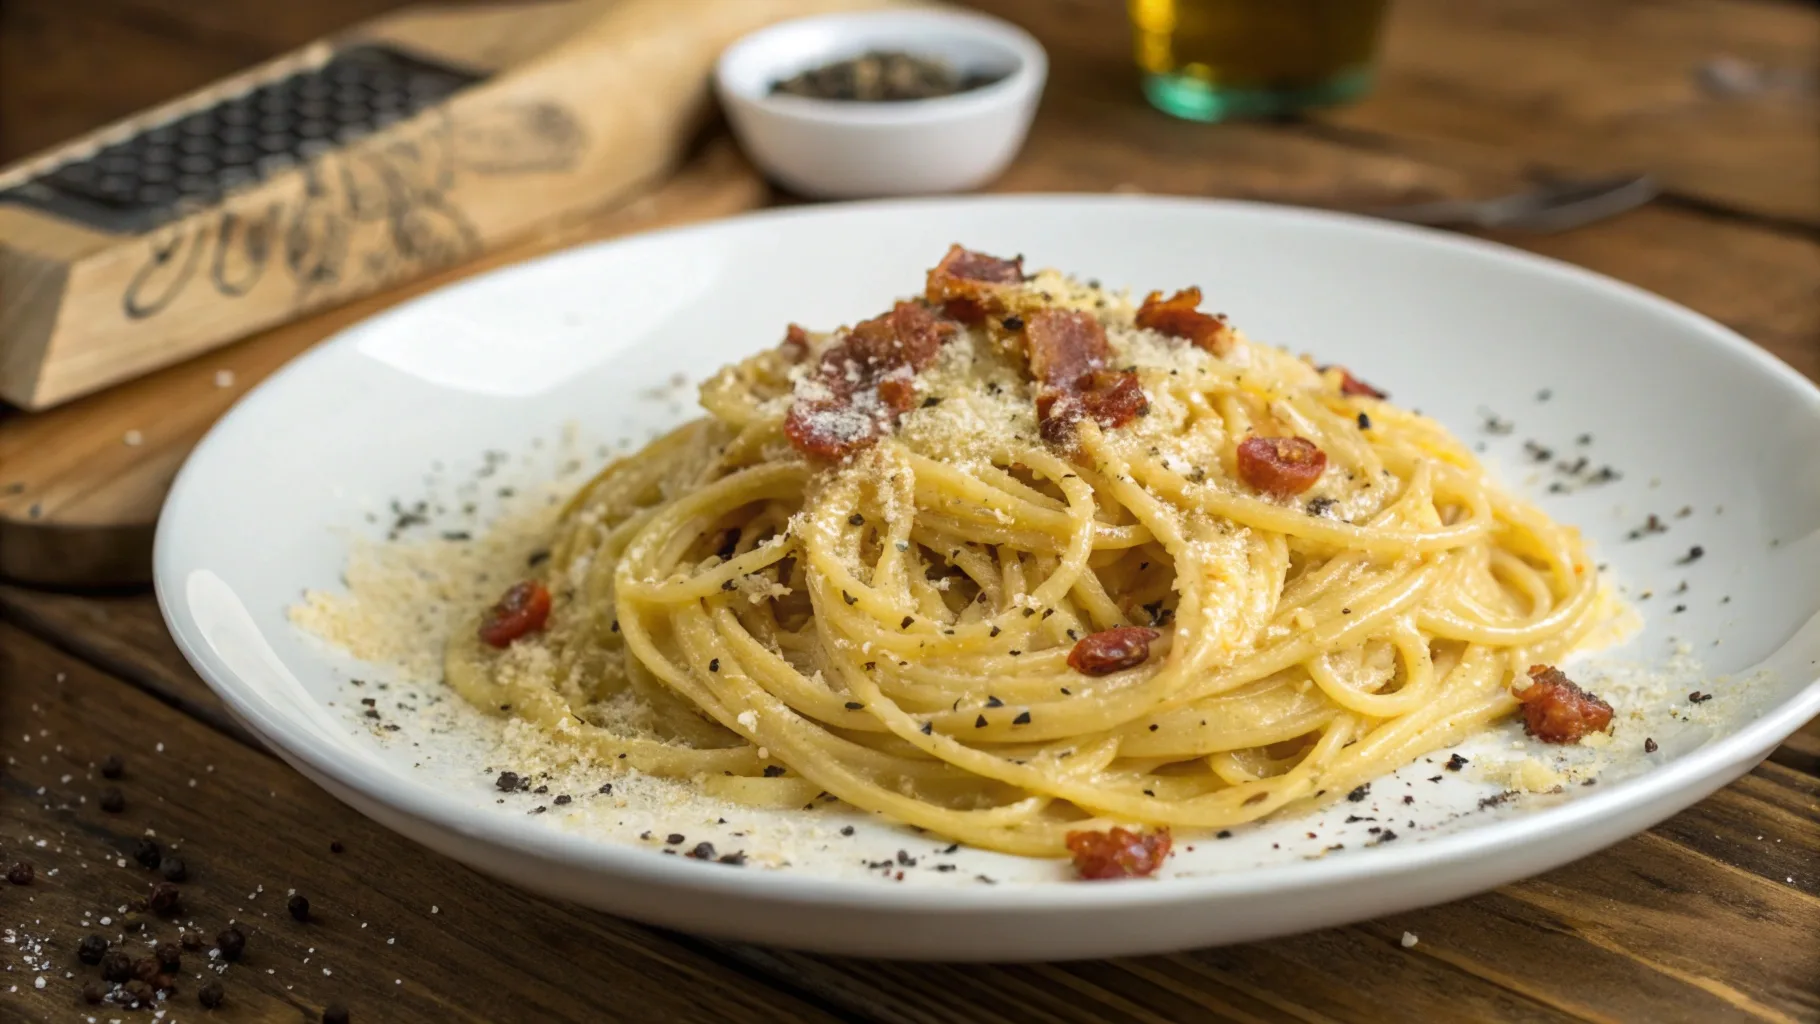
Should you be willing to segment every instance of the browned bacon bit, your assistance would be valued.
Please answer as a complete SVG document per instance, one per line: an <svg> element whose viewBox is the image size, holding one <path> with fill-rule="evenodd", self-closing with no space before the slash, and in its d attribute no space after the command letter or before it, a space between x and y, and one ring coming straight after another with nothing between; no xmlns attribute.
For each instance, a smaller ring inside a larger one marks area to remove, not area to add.
<svg viewBox="0 0 1820 1024"><path fill-rule="evenodd" d="M1085 312L1045 308L1024 319L1029 368L1033 377L1042 384L1074 390L1078 387L1082 377L1104 367L1111 353L1104 329L1097 319Z"/></svg>
<svg viewBox="0 0 1820 1024"><path fill-rule="evenodd" d="M779 347L786 359L792 363L800 362L807 354L809 350L809 341L806 329L796 323L792 323L787 326L785 338Z"/></svg>
<svg viewBox="0 0 1820 1024"><path fill-rule="evenodd" d="M1166 300L1161 298L1161 291L1148 294L1135 316L1137 326L1187 340L1196 346L1219 356L1225 355L1232 345L1233 333L1224 315L1210 315L1199 311L1202 295L1198 287L1191 287L1177 292Z"/></svg>
<svg viewBox="0 0 1820 1024"><path fill-rule="evenodd" d="M1066 834L1065 843L1072 855L1073 865L1080 879L1101 880L1150 876L1155 873L1169 854L1172 842L1169 829L1163 828L1150 832L1138 832L1115 826L1105 832L1091 831L1071 831Z"/></svg>
<svg viewBox="0 0 1820 1024"><path fill-rule="evenodd" d="M824 352L811 379L821 392L815 397L795 400L785 422L785 431L793 446L807 455L835 459L871 444L904 413L916 404L913 375L928 366L956 328L919 303L901 302L888 314L857 324L838 344Z"/></svg>
<svg viewBox="0 0 1820 1024"><path fill-rule="evenodd" d="M1388 397L1387 393L1355 377L1345 367L1337 367L1341 374L1340 390L1343 395L1368 397L1376 399L1383 399ZM1319 367L1319 371L1323 373L1336 367Z"/></svg>
<svg viewBox="0 0 1820 1024"><path fill-rule="evenodd" d="M1145 627L1122 626L1089 634L1076 642L1067 659L1068 666L1086 675L1104 675L1141 664L1150 656L1149 644L1160 636L1159 631Z"/></svg>
<svg viewBox="0 0 1820 1024"><path fill-rule="evenodd" d="M479 636L486 643L497 648L505 648L517 639L529 633L541 630L546 623L551 607L551 595L544 585L535 581L522 581L508 589L497 604L486 613L479 627Z"/></svg>
<svg viewBox="0 0 1820 1024"><path fill-rule="evenodd" d="M1605 730L1612 719L1613 710L1609 704L1584 690L1552 665L1534 665L1527 671L1532 683L1514 696L1522 703L1526 733L1547 743L1565 744L1576 743L1588 734Z"/></svg>
<svg viewBox="0 0 1820 1024"><path fill-rule="evenodd" d="M988 313L997 311L1001 304L994 295L999 286L1018 284L1023 280L1022 257L1007 260L967 250L957 244L951 246L946 255L927 275L926 296L930 303L942 306L947 316L972 324L983 322Z"/></svg>
<svg viewBox="0 0 1820 1024"><path fill-rule="evenodd" d="M1036 401L1041 435L1046 441L1066 447L1072 442L1074 424L1084 418L1092 418L1104 428L1117 428L1148 412L1150 403L1133 371L1095 370L1083 376L1075 389L1046 388L1039 392Z"/></svg>
<svg viewBox="0 0 1820 1024"><path fill-rule="evenodd" d="M1299 437L1263 437L1253 436L1240 443L1237 450L1237 467L1240 478L1257 490L1282 499L1307 491L1324 472L1327 460L1326 454L1310 441Z"/></svg>

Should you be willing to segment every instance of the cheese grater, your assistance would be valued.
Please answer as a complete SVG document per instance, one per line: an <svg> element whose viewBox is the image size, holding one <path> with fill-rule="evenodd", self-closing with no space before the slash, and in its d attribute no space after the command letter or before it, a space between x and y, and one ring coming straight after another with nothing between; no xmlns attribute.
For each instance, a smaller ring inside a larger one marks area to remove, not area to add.
<svg viewBox="0 0 1820 1024"><path fill-rule="evenodd" d="M46 408L301 315L465 259L540 224L615 201L674 166L705 117L709 70L720 49L740 35L787 16L875 4L867 0L545 0L535 3L408 9L314 44L0 171L0 398L29 409Z"/></svg>

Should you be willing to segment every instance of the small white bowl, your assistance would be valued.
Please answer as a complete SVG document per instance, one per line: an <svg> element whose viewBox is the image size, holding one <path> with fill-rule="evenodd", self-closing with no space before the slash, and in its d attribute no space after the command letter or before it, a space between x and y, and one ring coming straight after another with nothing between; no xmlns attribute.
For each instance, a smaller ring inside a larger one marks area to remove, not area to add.
<svg viewBox="0 0 1820 1024"><path fill-rule="evenodd" d="M813 198L853 198L958 191L984 185L1002 172L1022 145L1046 79L1047 61L1043 47L1025 31L1000 19L971 13L907 10L826 15L782 22L739 39L718 58L716 81L723 107L747 154L769 177L792 191ZM946 61L963 72L1003 75L991 85L942 98L888 103L823 100L770 93L774 83L806 70L883 48Z"/></svg>

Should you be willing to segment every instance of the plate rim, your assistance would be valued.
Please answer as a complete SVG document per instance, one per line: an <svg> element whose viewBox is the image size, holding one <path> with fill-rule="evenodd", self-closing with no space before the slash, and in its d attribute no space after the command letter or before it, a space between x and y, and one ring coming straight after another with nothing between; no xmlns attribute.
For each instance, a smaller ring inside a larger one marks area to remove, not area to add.
<svg viewBox="0 0 1820 1024"><path fill-rule="evenodd" d="M797 871L730 871L604 839L540 828L520 829L428 786L384 771L365 772L306 731L289 730L283 710L244 686L201 642L182 599L172 593L188 574L173 563L177 519L192 496L196 469L262 395L293 387L318 363L337 358L363 335L460 289L535 275L547 267L599 251L745 228L783 227L792 221L836 219L856 213L887 215L938 207L1137 207L1286 219L1396 237L1551 277L1680 322L1706 342L1767 376L1820 415L1820 387L1728 326L1646 289L1574 264L1479 238L1340 212L1246 200L1073 192L907 198L775 208L570 247L444 285L343 328L277 370L237 400L192 449L171 485L159 516L153 554L154 589L163 621L190 666L248 727L284 755L388 808L432 827L607 878L762 900L864 909L974 914L1011 910L1064 912L1319 890L1374 878L1398 877L1471 862L1502 849L1531 848L1603 819L1648 808L1653 824L1692 804L1676 795L1727 773L1741 774L1820 711L1820 672L1774 707L1713 742L1607 789L1556 806L1396 847L1350 850L1343 856L1113 886L1009 881L993 886L887 886L870 877L836 877Z"/></svg>

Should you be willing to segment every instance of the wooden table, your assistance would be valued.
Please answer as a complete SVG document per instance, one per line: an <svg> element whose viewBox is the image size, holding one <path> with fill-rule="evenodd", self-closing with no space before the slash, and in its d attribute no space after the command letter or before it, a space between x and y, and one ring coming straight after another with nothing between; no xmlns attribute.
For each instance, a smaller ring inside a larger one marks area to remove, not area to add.
<svg viewBox="0 0 1820 1024"><path fill-rule="evenodd" d="M359 817L268 755L227 714L176 653L148 593L60 594L0 585L0 861L35 863L31 887L0 885L0 1021L83 1021L74 944L90 930L113 934L144 919L126 906L156 878L127 853L146 830L187 862L184 916L210 937L232 917L249 933L245 962L225 974L226 1005L209 1016L197 1008L196 952L166 1020L307 1021L339 1002L359 1021L612 1021L1581 1020L1638 1021L1820 1020L1820 731L1811 725L1744 779L1655 829L1553 873L1455 904L1278 941L1135 960L1020 966L911 965L803 955L670 934L520 893L429 853ZM1347 206L1502 192L1536 174L1652 170L1669 194L1646 209L1573 233L1501 240L1635 282L1728 323L1811 377L1820 366L1820 8L1768 0L1401 0L1393 14L1379 91L1364 105L1299 122L1205 128L1168 120L1138 101L1117 0L992 0L984 5L1034 28L1053 53L1053 80L1030 145L998 190L1140 190ZM17 156L390 6L389 0L247 5L223 0L8 0L0 6L0 161ZM124 811L102 811L99 765L110 753L124 758ZM283 907L293 888L311 899L311 923L294 923ZM105 1007L97 1018L150 1019Z"/></svg>

